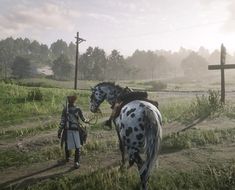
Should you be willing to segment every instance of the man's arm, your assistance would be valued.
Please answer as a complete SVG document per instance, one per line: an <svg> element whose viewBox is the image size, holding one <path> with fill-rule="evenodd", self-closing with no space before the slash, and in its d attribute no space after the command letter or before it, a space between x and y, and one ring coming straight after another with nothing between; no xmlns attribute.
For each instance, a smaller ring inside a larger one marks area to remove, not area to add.
<svg viewBox="0 0 235 190"><path fill-rule="evenodd" d="M88 123L88 120L86 120L80 108L78 108L78 113L77 111L78 115L84 123Z"/></svg>
<svg viewBox="0 0 235 190"><path fill-rule="evenodd" d="M66 120L67 122L66 115L66 109L63 109L61 116L61 118L58 131L58 138L61 138L61 134L66 125Z"/></svg>

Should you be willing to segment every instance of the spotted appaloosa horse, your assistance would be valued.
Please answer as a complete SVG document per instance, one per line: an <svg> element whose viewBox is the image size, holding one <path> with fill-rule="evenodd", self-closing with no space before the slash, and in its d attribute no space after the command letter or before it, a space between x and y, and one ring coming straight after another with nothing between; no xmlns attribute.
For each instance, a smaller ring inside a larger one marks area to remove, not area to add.
<svg viewBox="0 0 235 190"><path fill-rule="evenodd" d="M128 103L122 108L120 113L118 117L114 121L114 122L119 140L121 153L122 153L122 164L125 165L125 150L128 154L130 167L136 162L138 168L141 181L141 185L142 189L147 190L147 181L149 177L151 171L153 167L156 162L160 144L162 132L162 118L160 113L157 107L150 103L146 101L140 100L135 100ZM105 100L111 105L115 104L116 99L122 92L124 88L109 82L98 83L92 90L92 93L90 99L90 110L94 113L98 111L101 103Z"/></svg>

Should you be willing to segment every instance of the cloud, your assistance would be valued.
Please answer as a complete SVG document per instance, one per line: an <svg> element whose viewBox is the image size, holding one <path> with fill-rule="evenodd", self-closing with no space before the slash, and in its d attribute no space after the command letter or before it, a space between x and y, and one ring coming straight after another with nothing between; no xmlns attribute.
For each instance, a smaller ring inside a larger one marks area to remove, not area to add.
<svg viewBox="0 0 235 190"><path fill-rule="evenodd" d="M118 23L118 20L114 17L110 15L97 13L88 13L87 16L97 20L100 20L106 22L106 21L114 23Z"/></svg>
<svg viewBox="0 0 235 190"><path fill-rule="evenodd" d="M223 27L223 30L227 32L235 32L235 1L231 1L228 5L227 8L229 15L229 16Z"/></svg>
<svg viewBox="0 0 235 190"><path fill-rule="evenodd" d="M6 12L0 13L0 27L2 35L1 36L5 35L6 36L13 35L22 32L30 30L35 31L40 31L44 32L46 30L51 30L53 29L69 31L73 30L74 26L73 21L74 18L78 18L79 16L78 12L71 10L65 9L59 5L54 3L44 2L36 6L28 4L17 5L12 8L13 6Z"/></svg>

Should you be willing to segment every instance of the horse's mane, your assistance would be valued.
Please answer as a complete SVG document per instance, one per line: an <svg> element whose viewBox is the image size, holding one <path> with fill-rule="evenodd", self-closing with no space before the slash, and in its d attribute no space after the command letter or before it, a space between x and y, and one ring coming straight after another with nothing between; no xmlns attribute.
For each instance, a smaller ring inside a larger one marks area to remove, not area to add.
<svg viewBox="0 0 235 190"><path fill-rule="evenodd" d="M97 87L100 86L104 85L108 85L112 86L121 90L122 89L124 88L119 85L115 84L115 82L102 82L96 85Z"/></svg>

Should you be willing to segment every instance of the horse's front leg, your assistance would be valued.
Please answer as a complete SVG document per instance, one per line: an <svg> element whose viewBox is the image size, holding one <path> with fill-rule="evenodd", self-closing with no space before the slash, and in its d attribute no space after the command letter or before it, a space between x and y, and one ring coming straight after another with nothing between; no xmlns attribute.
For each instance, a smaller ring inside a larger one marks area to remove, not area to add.
<svg viewBox="0 0 235 190"><path fill-rule="evenodd" d="M125 164L125 148L124 143L121 138L120 133L120 131L117 125L115 125L116 127L115 126L117 134L119 142L119 146L121 153L122 159L122 163L121 167L123 167Z"/></svg>

